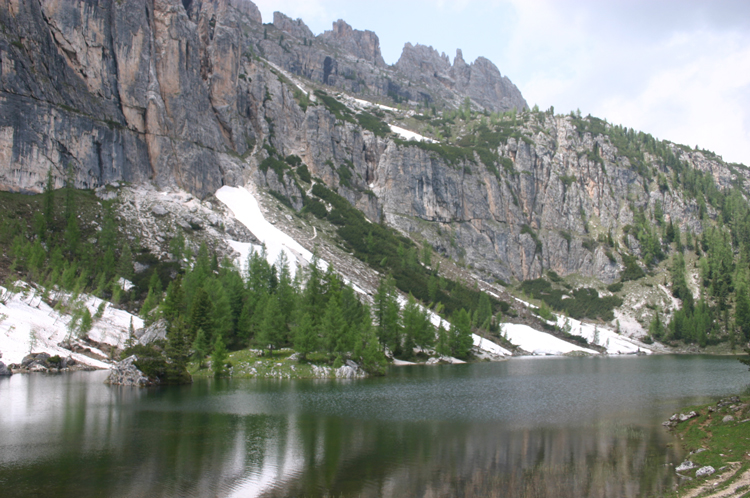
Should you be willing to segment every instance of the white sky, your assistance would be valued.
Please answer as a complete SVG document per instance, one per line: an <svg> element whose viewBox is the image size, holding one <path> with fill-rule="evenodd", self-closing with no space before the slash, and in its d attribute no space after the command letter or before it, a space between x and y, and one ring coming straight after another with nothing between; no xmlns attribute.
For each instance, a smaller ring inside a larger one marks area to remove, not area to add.
<svg viewBox="0 0 750 498"><path fill-rule="evenodd" d="M712 150L728 161L750 165L750 0L654 0L428 0L363 2L348 0L255 0L266 22L272 22L273 11L278 10L293 18L302 18L316 35L330 28L333 21L342 18L356 29L369 29L378 34L385 62L396 63L405 42L428 44L453 58L460 47L467 62L484 55L518 86L531 107L537 103L542 110L553 105L557 114L577 109L612 122L645 131L661 139Z"/></svg>

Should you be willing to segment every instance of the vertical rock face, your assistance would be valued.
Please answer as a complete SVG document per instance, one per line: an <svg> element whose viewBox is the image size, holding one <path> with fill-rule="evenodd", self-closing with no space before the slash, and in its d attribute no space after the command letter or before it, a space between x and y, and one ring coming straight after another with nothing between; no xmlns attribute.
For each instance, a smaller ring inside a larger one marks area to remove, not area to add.
<svg viewBox="0 0 750 498"><path fill-rule="evenodd" d="M305 23L300 19L294 20L280 12L274 12L274 18L273 23L276 28L289 34L290 35L303 40L307 39L311 40L315 38L315 36Z"/></svg>
<svg viewBox="0 0 750 498"><path fill-rule="evenodd" d="M381 54L378 36L374 32L367 30L363 31L355 30L343 20L339 20L333 23L332 30L323 32L319 37L323 40L329 42L342 48L347 52L355 57L364 59L380 67L386 66Z"/></svg>
<svg viewBox="0 0 750 498"><path fill-rule="evenodd" d="M59 187L68 170L72 170L76 186L88 189L117 179L132 182L151 180L160 185L176 184L201 196L213 191L234 175L220 169L218 155L228 148L242 155L255 136L249 109L240 96L244 89L237 83L242 43L239 19L257 23L261 18L253 3L242 0L217 0L209 2L182 2L178 0L73 2L59 0L22 0L0 4L0 19L5 29L0 40L0 158L0 188L38 192L50 167Z"/></svg>
<svg viewBox="0 0 750 498"><path fill-rule="evenodd" d="M507 77L503 77L495 65L486 58L480 57L470 65L464 61L461 49L458 50L452 66L446 54L440 54L433 48L418 44L407 43L398 62L394 66L397 72L412 81L419 81L437 95L443 94L445 99L452 98L445 91L450 90L462 95L470 97L478 107L494 111L506 111L514 108L519 110L528 109L528 105L518 89Z"/></svg>
<svg viewBox="0 0 750 498"><path fill-rule="evenodd" d="M246 162L239 159L259 151L264 139L275 141L284 128L302 120L299 108L258 55L293 73L354 93L365 92L426 103L441 101L450 105L463 101L465 89L478 105L493 109L525 106L525 101L508 97L505 81L489 61L477 61L458 75L447 59L417 47L411 62L425 67L414 73L416 85L396 75L407 68L408 49L397 68L388 68L382 58L377 34L356 30L343 21L334 22L333 29L315 37L305 24L276 12L273 25L264 25L257 7L248 0L111 0L70 2L65 0L4 0L0 6L0 189L39 192L50 168L58 188L70 173L78 188L93 188L113 181L152 182L161 187L175 185L203 197L224 184L247 180Z"/></svg>

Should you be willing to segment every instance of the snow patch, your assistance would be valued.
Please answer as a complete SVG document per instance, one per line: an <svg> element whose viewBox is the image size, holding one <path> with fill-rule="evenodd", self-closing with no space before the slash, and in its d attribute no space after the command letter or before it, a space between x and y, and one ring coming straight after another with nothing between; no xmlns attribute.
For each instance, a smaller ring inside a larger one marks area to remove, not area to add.
<svg viewBox="0 0 750 498"><path fill-rule="evenodd" d="M423 136L415 132L402 128L398 126L389 124L391 131L397 134L403 138L407 140L413 140L426 142L433 143L437 143L439 142L428 137Z"/></svg>
<svg viewBox="0 0 750 498"><path fill-rule="evenodd" d="M69 335L67 326L71 319L69 315L60 313L48 305L36 290L24 284L19 284L25 288L21 292L11 293L1 286L0 292L7 293L8 298L4 303L0 303L0 350L3 355L2 359L6 364L19 363L30 351L36 353L45 352L51 355L71 356L80 362L99 368L110 368L109 364L78 354L59 346ZM109 303L93 296L83 295L80 298L93 317L102 305L102 315L100 319L94 319L94 323L87 336L94 341L118 347L122 347L128 338L131 319L135 329L142 328L144 324L141 318L115 308ZM59 299L70 299L69 295L61 294ZM107 355L90 347L96 354Z"/></svg>
<svg viewBox="0 0 750 498"><path fill-rule="evenodd" d="M536 330L526 325L505 323L501 325L502 334L512 343L518 346L522 349L536 355L559 355L576 351L588 353L594 355L599 352L589 349L574 345L547 333Z"/></svg>
<svg viewBox="0 0 750 498"><path fill-rule="evenodd" d="M274 264L278 259L280 254L284 251L290 264L290 273L294 276L298 266L302 267L307 266L312 259L312 253L306 249L291 237L266 220L255 197L247 188L223 186L215 193L216 197L231 210L235 218L249 229L257 239L265 245L267 254L267 259L270 264ZM247 261L247 257L256 246L233 241L228 241L232 247L242 255L241 266Z"/></svg>
<svg viewBox="0 0 750 498"><path fill-rule="evenodd" d="M651 353L651 351L640 344L636 344L631 340L606 327L581 322L575 319L557 315L557 325L560 329L565 330L569 327L568 333L585 338L589 343L604 347L608 354L614 355L621 354L635 354L640 352Z"/></svg>

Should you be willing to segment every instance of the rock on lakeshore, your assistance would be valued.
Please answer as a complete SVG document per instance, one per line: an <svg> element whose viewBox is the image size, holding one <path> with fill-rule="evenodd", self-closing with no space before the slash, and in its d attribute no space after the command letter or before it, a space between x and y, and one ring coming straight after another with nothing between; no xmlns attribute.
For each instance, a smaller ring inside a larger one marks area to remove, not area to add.
<svg viewBox="0 0 750 498"><path fill-rule="evenodd" d="M115 364L111 370L109 375L105 381L106 384L112 385L129 386L146 387L156 385L156 383L151 380L140 371L135 364L137 358L134 354Z"/></svg>

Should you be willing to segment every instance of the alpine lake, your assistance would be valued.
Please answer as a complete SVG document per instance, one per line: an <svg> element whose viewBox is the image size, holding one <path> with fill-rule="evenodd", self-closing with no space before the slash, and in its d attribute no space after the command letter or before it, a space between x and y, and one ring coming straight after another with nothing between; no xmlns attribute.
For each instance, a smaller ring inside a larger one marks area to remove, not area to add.
<svg viewBox="0 0 750 498"><path fill-rule="evenodd" d="M733 357L656 355L621 357L526 357L501 362L458 365L391 367L385 377L356 380L309 380L199 379L189 386L148 388L112 387L103 384L108 372L16 375L0 381L0 488L3 496L107 497L302 496L626 497L659 496L672 490L678 481L674 469L687 455L677 439L660 424L686 406L742 392L750 381L747 369Z"/></svg>

